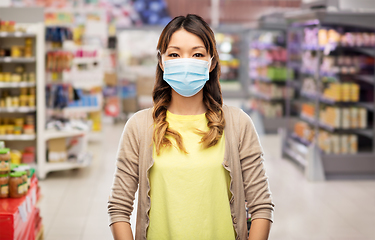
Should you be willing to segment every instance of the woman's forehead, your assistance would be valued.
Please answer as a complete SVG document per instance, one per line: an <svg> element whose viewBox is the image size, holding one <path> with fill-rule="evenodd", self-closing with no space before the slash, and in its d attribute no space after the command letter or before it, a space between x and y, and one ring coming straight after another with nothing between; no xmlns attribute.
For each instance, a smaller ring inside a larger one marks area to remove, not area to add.
<svg viewBox="0 0 375 240"><path fill-rule="evenodd" d="M182 49L182 48L186 49L186 48L190 49L197 48L195 49L201 48L202 50L202 47L206 50L203 40L198 36L185 30L186 29L180 29L172 34L170 41L167 47L168 48L173 48L177 49L178 48Z"/></svg>

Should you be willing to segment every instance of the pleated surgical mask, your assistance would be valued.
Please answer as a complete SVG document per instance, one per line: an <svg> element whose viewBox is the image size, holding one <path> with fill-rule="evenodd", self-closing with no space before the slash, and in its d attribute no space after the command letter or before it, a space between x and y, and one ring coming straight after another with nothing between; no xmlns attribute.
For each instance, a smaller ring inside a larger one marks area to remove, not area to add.
<svg viewBox="0 0 375 240"><path fill-rule="evenodd" d="M185 97L189 97L193 96L199 92L203 88L205 84L209 79L209 72L211 65L212 57L209 61L199 60L191 58L181 58L170 60L164 61L164 56L162 56L162 62L164 69L163 79L180 95Z"/></svg>

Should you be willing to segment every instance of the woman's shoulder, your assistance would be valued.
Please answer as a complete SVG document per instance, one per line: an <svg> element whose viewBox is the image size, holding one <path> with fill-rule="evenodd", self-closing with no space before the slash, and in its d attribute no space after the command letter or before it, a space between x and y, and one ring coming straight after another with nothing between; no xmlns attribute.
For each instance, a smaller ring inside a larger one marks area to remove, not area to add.
<svg viewBox="0 0 375 240"><path fill-rule="evenodd" d="M248 114L246 113L240 108L234 106L230 106L223 104L223 106L222 108L224 112L224 116L228 119L225 120L231 120L236 121L240 120L240 122L244 120L248 121L250 118Z"/></svg>
<svg viewBox="0 0 375 240"><path fill-rule="evenodd" d="M148 126L153 121L152 118L152 108L146 108L148 109L144 109L140 110L132 115L127 121L126 125L128 125L128 127L135 128L142 128L142 126Z"/></svg>

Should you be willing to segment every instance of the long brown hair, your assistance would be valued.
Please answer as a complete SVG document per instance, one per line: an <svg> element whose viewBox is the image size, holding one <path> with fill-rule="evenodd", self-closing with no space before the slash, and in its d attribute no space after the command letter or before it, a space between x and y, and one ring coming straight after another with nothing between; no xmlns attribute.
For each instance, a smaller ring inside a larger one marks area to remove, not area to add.
<svg viewBox="0 0 375 240"><path fill-rule="evenodd" d="M216 44L213 32L207 23L199 16L192 14L185 16L175 17L163 30L160 36L159 41L157 46L159 63L161 63L161 55L165 53L169 44L172 34L178 30L183 29L201 38L209 54L213 57L211 65L216 67L209 73L209 79L206 83L203 89L203 101L207 109L205 116L208 120L209 131L205 132L200 132L202 136L201 142L204 148L208 148L215 145L222 136L225 124L224 115L222 108L223 101L221 89L219 81L220 71L219 56L216 48ZM171 88L166 81L163 80L163 71L158 63L156 71L156 79L153 91L153 99L154 105L153 116L154 124L153 141L155 145L157 155L159 155L161 147L172 146L171 142L166 136L174 137L178 146L181 151L187 153L181 135L176 131L170 128L166 118L167 108L171 101Z"/></svg>

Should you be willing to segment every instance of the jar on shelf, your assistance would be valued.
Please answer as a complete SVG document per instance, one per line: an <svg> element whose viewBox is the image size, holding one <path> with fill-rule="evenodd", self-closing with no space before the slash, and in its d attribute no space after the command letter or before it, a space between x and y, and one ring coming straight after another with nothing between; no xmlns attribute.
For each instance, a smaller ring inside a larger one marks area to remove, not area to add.
<svg viewBox="0 0 375 240"><path fill-rule="evenodd" d="M29 106L31 107L35 107L36 102L35 95L30 95L28 96L29 100Z"/></svg>
<svg viewBox="0 0 375 240"><path fill-rule="evenodd" d="M21 80L21 74L19 74L13 73L11 76L11 82L20 82Z"/></svg>
<svg viewBox="0 0 375 240"><path fill-rule="evenodd" d="M30 82L34 83L36 81L35 77L35 73L29 73L28 80Z"/></svg>
<svg viewBox="0 0 375 240"><path fill-rule="evenodd" d="M2 74L4 74L3 78L4 82L10 82L11 80L11 73L9 72L5 72Z"/></svg>
<svg viewBox="0 0 375 240"><path fill-rule="evenodd" d="M9 175L7 174L0 174L0 198L8 198L9 196Z"/></svg>
<svg viewBox="0 0 375 240"><path fill-rule="evenodd" d="M0 125L0 135L5 135L6 133L6 127L2 125Z"/></svg>
<svg viewBox="0 0 375 240"><path fill-rule="evenodd" d="M22 154L20 151L16 150L12 150L10 153L11 157L11 163L14 164L21 164Z"/></svg>
<svg viewBox="0 0 375 240"><path fill-rule="evenodd" d="M24 134L35 134L35 129L34 125L25 125L23 126Z"/></svg>
<svg viewBox="0 0 375 240"><path fill-rule="evenodd" d="M10 160L11 158L10 153L10 149L8 148L3 148L1 149L0 150L0 174L4 174L9 172L10 170Z"/></svg>
<svg viewBox="0 0 375 240"><path fill-rule="evenodd" d="M20 98L20 106L23 107L27 106L28 98L28 96L26 95L20 95L19 100Z"/></svg>
<svg viewBox="0 0 375 240"><path fill-rule="evenodd" d="M17 46L15 45L11 47L11 57L15 58L22 57L22 46Z"/></svg>
<svg viewBox="0 0 375 240"><path fill-rule="evenodd" d="M10 172L9 187L9 196L12 198L20 198L24 196L24 182L23 173L21 172L12 172L11 174Z"/></svg>

